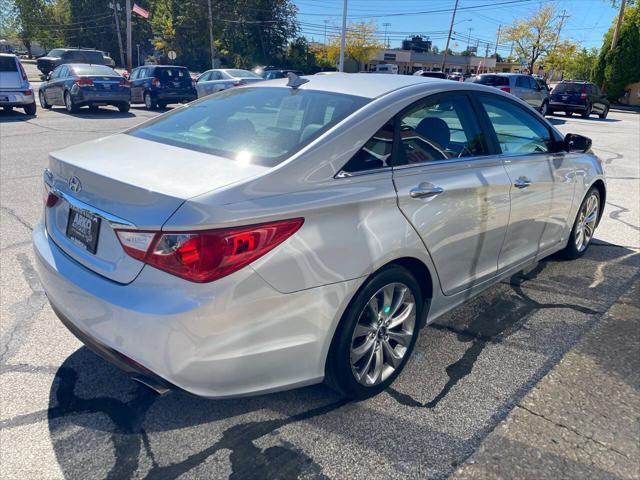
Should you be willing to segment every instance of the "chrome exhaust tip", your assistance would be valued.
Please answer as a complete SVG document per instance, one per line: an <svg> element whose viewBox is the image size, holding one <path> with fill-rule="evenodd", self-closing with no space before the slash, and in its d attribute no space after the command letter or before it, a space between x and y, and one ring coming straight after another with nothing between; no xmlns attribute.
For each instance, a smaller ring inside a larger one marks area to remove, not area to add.
<svg viewBox="0 0 640 480"><path fill-rule="evenodd" d="M146 376L140 375L132 375L132 380L146 387L154 392L160 396L163 396L171 392L170 388L164 384L152 378Z"/></svg>

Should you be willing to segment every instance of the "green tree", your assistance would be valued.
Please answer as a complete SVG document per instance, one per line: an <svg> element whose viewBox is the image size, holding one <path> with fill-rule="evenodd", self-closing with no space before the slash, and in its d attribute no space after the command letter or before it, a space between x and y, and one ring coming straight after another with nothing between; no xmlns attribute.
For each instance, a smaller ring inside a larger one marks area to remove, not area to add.
<svg viewBox="0 0 640 480"><path fill-rule="evenodd" d="M597 61L598 55L597 49L593 48L589 50L583 48L575 53L575 54L568 63L564 71L564 77L567 78L586 81L590 80L592 72Z"/></svg>
<svg viewBox="0 0 640 480"><path fill-rule="evenodd" d="M615 100L622 96L627 85L635 82L640 81L640 6L631 6L626 9L620 30L619 40L615 49L611 51L611 45L615 23L605 35L603 45L592 73L592 80L598 84L603 85L606 93L610 98Z"/></svg>
<svg viewBox="0 0 640 480"><path fill-rule="evenodd" d="M555 9L552 5L548 4L543 6L530 18L523 20L516 20L506 31L505 40L514 43L515 50L518 56L526 60L530 72L534 72L534 67L539 58L552 50L553 46L557 40L557 35L558 29Z"/></svg>
<svg viewBox="0 0 640 480"><path fill-rule="evenodd" d="M368 22L352 23L347 28L346 35L345 58L350 58L356 62L358 70L361 70L364 64L369 61L376 52L386 47L385 44L376 37L377 25L374 21ZM327 57L333 65L337 65L339 61L341 36L332 36L327 47Z"/></svg>

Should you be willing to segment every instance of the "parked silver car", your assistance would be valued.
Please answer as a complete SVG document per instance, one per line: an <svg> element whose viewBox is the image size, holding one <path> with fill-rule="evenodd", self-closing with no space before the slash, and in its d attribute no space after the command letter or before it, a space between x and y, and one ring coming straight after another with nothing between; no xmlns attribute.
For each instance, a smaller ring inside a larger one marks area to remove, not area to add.
<svg viewBox="0 0 640 480"><path fill-rule="evenodd" d="M541 113L544 117L547 113L550 99L549 89L544 84L544 82L530 75L510 73L489 73L475 76L470 79L471 82L491 86L511 94L519 98Z"/></svg>
<svg viewBox="0 0 640 480"><path fill-rule="evenodd" d="M17 56L12 54L0 54L0 105L5 111L9 111L15 107L22 108L27 115L36 115L36 108L35 97L27 76Z"/></svg>
<svg viewBox="0 0 640 480"><path fill-rule="evenodd" d="M240 69L213 69L205 72L198 77L196 83L196 88L199 98L222 90L257 82L265 80L261 76L251 71Z"/></svg>
<svg viewBox="0 0 640 480"><path fill-rule="evenodd" d="M590 140L575 134L564 136L516 97L481 85L402 75L337 74L268 81L220 92L153 119L126 132L52 153L43 178L47 193L43 220L33 230L37 269L54 312L82 341L154 389L179 388L198 395L217 398L268 392L324 381L341 393L359 399L375 394L389 385L405 366L422 327L500 280L559 250L568 258L579 258L588 248L601 215L606 193L602 163L590 150Z"/></svg>

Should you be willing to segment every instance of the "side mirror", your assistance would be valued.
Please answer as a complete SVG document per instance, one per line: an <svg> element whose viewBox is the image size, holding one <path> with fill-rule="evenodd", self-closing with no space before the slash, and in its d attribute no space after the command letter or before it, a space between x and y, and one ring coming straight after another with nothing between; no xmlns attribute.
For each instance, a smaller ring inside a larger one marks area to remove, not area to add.
<svg viewBox="0 0 640 480"><path fill-rule="evenodd" d="M592 144L592 140L589 138L581 135L568 133L564 139L564 149L568 152L586 152L591 149Z"/></svg>

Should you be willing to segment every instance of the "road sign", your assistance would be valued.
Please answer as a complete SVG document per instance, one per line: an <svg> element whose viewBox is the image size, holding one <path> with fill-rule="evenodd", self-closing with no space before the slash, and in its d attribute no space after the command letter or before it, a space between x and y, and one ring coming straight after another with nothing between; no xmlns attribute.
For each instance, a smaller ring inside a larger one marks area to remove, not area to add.
<svg viewBox="0 0 640 480"><path fill-rule="evenodd" d="M176 52L172 50L170 51L169 51L167 55L170 60L175 60L177 56Z"/></svg>

